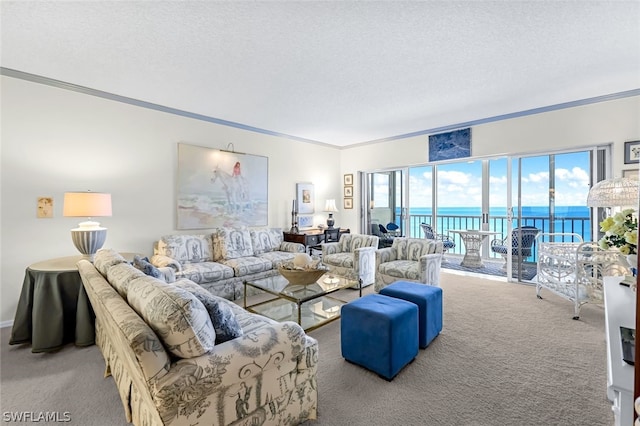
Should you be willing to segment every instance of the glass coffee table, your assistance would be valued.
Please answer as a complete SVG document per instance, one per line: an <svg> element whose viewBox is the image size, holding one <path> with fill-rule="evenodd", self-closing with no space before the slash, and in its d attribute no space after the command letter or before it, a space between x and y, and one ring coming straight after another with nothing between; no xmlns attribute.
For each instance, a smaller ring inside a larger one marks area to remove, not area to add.
<svg viewBox="0 0 640 426"><path fill-rule="evenodd" d="M306 331L314 329L330 322L340 317L340 309L346 302L328 295L339 290L354 287L358 289L360 298L362 294L362 287L359 280L327 273L318 279L315 283L307 285L291 285L287 279L280 275L253 281L244 281L244 306L248 311L256 313L278 321L295 321ZM277 297L269 300L251 305L247 305L247 291L250 287Z"/></svg>

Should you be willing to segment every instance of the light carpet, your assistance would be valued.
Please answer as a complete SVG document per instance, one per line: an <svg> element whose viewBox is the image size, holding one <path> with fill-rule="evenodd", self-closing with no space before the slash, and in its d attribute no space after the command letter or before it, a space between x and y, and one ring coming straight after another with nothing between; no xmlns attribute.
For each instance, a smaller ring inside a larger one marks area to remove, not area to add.
<svg viewBox="0 0 640 426"><path fill-rule="evenodd" d="M572 304L547 292L543 300L535 299L535 287L443 272L441 279L444 297L444 328L441 334L390 382L360 367L345 361L340 354L340 320L309 332L320 342L319 381L319 419L304 425L519 425L609 425L613 423L611 405L606 397L606 348L604 330L604 311L601 306L585 305L579 322L572 320ZM0 399L3 413L22 411L39 412L48 411L69 412L72 425L126 425L123 410L112 378L103 378L104 362L96 346L85 348L66 347L53 354L32 354L28 345L8 346L10 327L1 330L0 370ZM356 290L342 290L339 295L348 300L357 297ZM365 293L372 293L372 286L365 289Z"/></svg>

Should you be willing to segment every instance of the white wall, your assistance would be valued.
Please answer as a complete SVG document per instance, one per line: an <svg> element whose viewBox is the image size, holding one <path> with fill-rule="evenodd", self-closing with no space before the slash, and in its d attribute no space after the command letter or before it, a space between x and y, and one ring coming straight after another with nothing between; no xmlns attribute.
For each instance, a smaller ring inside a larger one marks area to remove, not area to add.
<svg viewBox="0 0 640 426"><path fill-rule="evenodd" d="M359 213L357 171L426 164L428 156L428 135L338 150L333 148L250 132L159 112L13 78L1 76L1 108L0 277L0 322L13 321L26 266L38 260L77 254L68 231L77 225L77 218L62 218L62 198L65 191L88 190L111 192L113 199L113 216L100 221L109 229L106 247L150 255L153 241L163 234L175 232L175 192L178 142L223 149L232 141L236 151L269 157L269 225L289 229L291 200L295 198L295 182L314 182L317 210L313 223L324 223L327 214L320 211L326 198L335 198L340 210L336 215L336 225L358 231ZM473 156L484 156L509 152L524 153L614 142L614 169L633 168L623 164L623 142L629 140L640 140L640 96L474 126L472 132ZM342 176L353 172L355 179L354 210L342 209ZM38 196L52 196L54 200L54 219L36 219L36 201Z"/></svg>
<svg viewBox="0 0 640 426"><path fill-rule="evenodd" d="M640 96L632 97L548 112L473 126L472 131L472 156L477 157L498 155L508 153L520 154L544 152L575 147L583 147L606 144L613 144L613 168L614 176L621 176L621 169L638 168L638 165L624 165L624 141L640 140ZM342 151L342 173L355 173L359 171L399 167L411 165L423 165L428 163L428 134L410 138L350 148ZM355 227L359 220L359 208L343 211L342 219L348 226ZM360 195L356 184L354 196L354 200L359 199Z"/></svg>
<svg viewBox="0 0 640 426"><path fill-rule="evenodd" d="M151 255L153 241L163 234L176 232L175 195L178 142L223 149L232 141L236 152L267 156L269 160L269 225L289 229L290 213L296 182L311 182L315 184L316 206L324 205L325 198L341 199L340 150L326 146L299 142L199 121L9 77L2 76L1 145L1 273L0 289L1 293L0 322L13 321L26 266L41 260L79 254L72 243L69 230L77 226L79 219L62 217L63 192L88 189L112 193L113 215L99 220L109 230L105 247ZM39 196L54 197L54 219L36 219L36 201ZM313 223L324 223L327 214L317 210ZM340 212L335 215L337 224L340 220Z"/></svg>

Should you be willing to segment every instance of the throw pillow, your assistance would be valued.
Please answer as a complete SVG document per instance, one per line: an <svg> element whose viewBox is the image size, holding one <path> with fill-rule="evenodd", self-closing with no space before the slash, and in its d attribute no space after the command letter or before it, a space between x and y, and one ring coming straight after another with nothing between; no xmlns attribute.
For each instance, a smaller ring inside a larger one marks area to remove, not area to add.
<svg viewBox="0 0 640 426"><path fill-rule="evenodd" d="M152 265L147 257L142 258L141 256L135 254L133 262L134 267L135 267L143 272L147 275L160 279L165 279L161 271L153 265Z"/></svg>
<svg viewBox="0 0 640 426"><path fill-rule="evenodd" d="M175 285L193 294L205 307L211 319L216 335L215 343L218 344L234 339L243 335L242 329L227 301L212 294L197 284L187 279L176 280Z"/></svg>
<svg viewBox="0 0 640 426"><path fill-rule="evenodd" d="M181 358L191 358L199 356L213 350L215 343L215 333L208 313L204 306L193 294L181 288L155 280L143 275L142 277L132 281L127 290L127 300L129 304L157 334L169 351L174 355Z"/></svg>

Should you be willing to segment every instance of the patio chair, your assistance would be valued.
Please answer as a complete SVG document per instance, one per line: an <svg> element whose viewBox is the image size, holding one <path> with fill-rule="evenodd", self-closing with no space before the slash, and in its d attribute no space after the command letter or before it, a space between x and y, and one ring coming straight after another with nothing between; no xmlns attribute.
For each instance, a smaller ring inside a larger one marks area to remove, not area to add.
<svg viewBox="0 0 640 426"><path fill-rule="evenodd" d="M456 245L454 241L449 238L449 236L442 234L437 234L433 229L431 225L425 223L421 223L420 225L425 235L426 239L438 240L442 241L443 245L443 253L447 252L449 249L453 249Z"/></svg>
<svg viewBox="0 0 640 426"><path fill-rule="evenodd" d="M508 238L500 239L495 239L491 241L491 251L501 255L505 262L502 269L506 269L507 257L510 249L513 261L513 265L517 265L532 254L532 248L538 235L542 231L534 226L523 226L512 230L511 239L511 247L508 246Z"/></svg>
<svg viewBox="0 0 640 426"><path fill-rule="evenodd" d="M376 235L379 239L378 248L383 248L390 247L393 242L393 237L389 235L389 234L385 227L381 225L376 223L371 223L371 235Z"/></svg>

